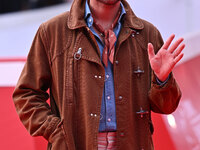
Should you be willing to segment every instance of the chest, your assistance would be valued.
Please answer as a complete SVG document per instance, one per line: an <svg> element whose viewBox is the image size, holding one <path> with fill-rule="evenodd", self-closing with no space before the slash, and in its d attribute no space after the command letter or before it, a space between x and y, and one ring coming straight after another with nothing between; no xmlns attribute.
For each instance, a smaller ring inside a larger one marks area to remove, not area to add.
<svg viewBox="0 0 200 150"><path fill-rule="evenodd" d="M143 35L135 31L130 29L126 29L122 28L115 46L115 52L113 64L113 73L115 85L119 85L119 87L123 86L124 81L132 81L136 85L140 85L134 87L150 87L150 81L151 71L149 63L147 51L146 49L147 43ZM78 50L81 55L81 58L77 60L73 60L75 65L78 69L78 77L81 79L80 82L87 80L87 83L91 85L99 83L102 87L104 85L105 77L105 69L102 63L100 49L96 39L92 32L88 28L88 30L79 34L74 43L73 52L74 56L77 56Z"/></svg>

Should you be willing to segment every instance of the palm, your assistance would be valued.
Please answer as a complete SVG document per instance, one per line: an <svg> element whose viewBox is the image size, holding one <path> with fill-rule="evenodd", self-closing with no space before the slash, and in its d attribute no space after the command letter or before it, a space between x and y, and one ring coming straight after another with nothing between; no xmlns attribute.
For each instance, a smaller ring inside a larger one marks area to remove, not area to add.
<svg viewBox="0 0 200 150"><path fill-rule="evenodd" d="M183 43L181 46L179 46L180 44L183 40L183 38L181 38L174 43L171 47L169 47L173 39L174 39L174 35L172 35L165 43L161 48L155 56L153 45L149 43L148 45L148 49L149 59L152 69L158 78L162 81L166 80L168 76L176 64L176 63L180 61L180 60L183 56L183 53L181 53L185 46Z"/></svg>

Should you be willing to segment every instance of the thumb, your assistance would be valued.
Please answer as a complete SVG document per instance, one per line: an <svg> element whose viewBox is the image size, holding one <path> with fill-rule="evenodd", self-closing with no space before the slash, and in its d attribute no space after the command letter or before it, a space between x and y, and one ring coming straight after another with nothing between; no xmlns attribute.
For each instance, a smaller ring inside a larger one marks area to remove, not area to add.
<svg viewBox="0 0 200 150"><path fill-rule="evenodd" d="M149 60L151 60L155 55L154 48L152 44L153 43L148 43L148 52Z"/></svg>

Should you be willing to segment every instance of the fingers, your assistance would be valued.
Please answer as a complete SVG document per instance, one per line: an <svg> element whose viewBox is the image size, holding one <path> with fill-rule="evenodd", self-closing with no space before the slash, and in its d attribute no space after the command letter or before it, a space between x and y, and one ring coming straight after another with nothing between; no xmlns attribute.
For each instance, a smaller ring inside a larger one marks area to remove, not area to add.
<svg viewBox="0 0 200 150"><path fill-rule="evenodd" d="M177 56L174 60L175 64L179 62L182 58L184 55L182 52L181 54Z"/></svg>
<svg viewBox="0 0 200 150"><path fill-rule="evenodd" d="M175 36L176 35L172 34L165 43L162 47L162 48L166 50L168 49L169 52L173 54L175 60L176 57L178 57L178 58L178 60L182 58L183 57L183 55L181 55L182 57L180 58L177 56L179 56L184 48L185 48L185 44L180 45L183 41L184 39L183 38L179 38L177 41L172 44L172 46L169 45L172 43L172 42Z"/></svg>
<svg viewBox="0 0 200 150"><path fill-rule="evenodd" d="M152 44L150 43L148 43L148 52L149 60L151 60L155 55L154 48Z"/></svg>
<svg viewBox="0 0 200 150"><path fill-rule="evenodd" d="M175 36L173 33L167 40L162 47L164 49L168 49Z"/></svg>
<svg viewBox="0 0 200 150"><path fill-rule="evenodd" d="M182 51L185 47L185 44L181 44L183 45L180 45L176 51L174 53L174 58L178 56Z"/></svg>
<svg viewBox="0 0 200 150"><path fill-rule="evenodd" d="M179 38L176 42L172 44L173 45L169 48L169 52L173 53L181 43L184 39L183 38Z"/></svg>

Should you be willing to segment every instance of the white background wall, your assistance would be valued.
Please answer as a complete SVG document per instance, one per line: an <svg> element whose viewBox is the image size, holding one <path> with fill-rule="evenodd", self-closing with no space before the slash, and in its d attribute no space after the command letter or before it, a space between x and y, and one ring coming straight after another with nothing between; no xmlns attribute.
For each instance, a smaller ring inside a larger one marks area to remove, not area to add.
<svg viewBox="0 0 200 150"><path fill-rule="evenodd" d="M165 39L174 32L178 37L182 36L185 37L189 35L192 35L200 31L200 0L127 0L133 9L137 16L147 20L154 24L160 31L164 39ZM67 10L70 8L70 4L63 4L47 8L40 9L31 11L25 11L23 12L0 15L0 58L5 57L26 57L36 31L40 24L45 21L54 16Z"/></svg>
<svg viewBox="0 0 200 150"><path fill-rule="evenodd" d="M145 19L151 22L156 26L158 27L162 34L164 39L166 39L171 33L175 33L178 37L183 36L192 32L193 33L199 31L200 31L200 1L198 0L128 0L133 9L137 15L137 16Z"/></svg>

